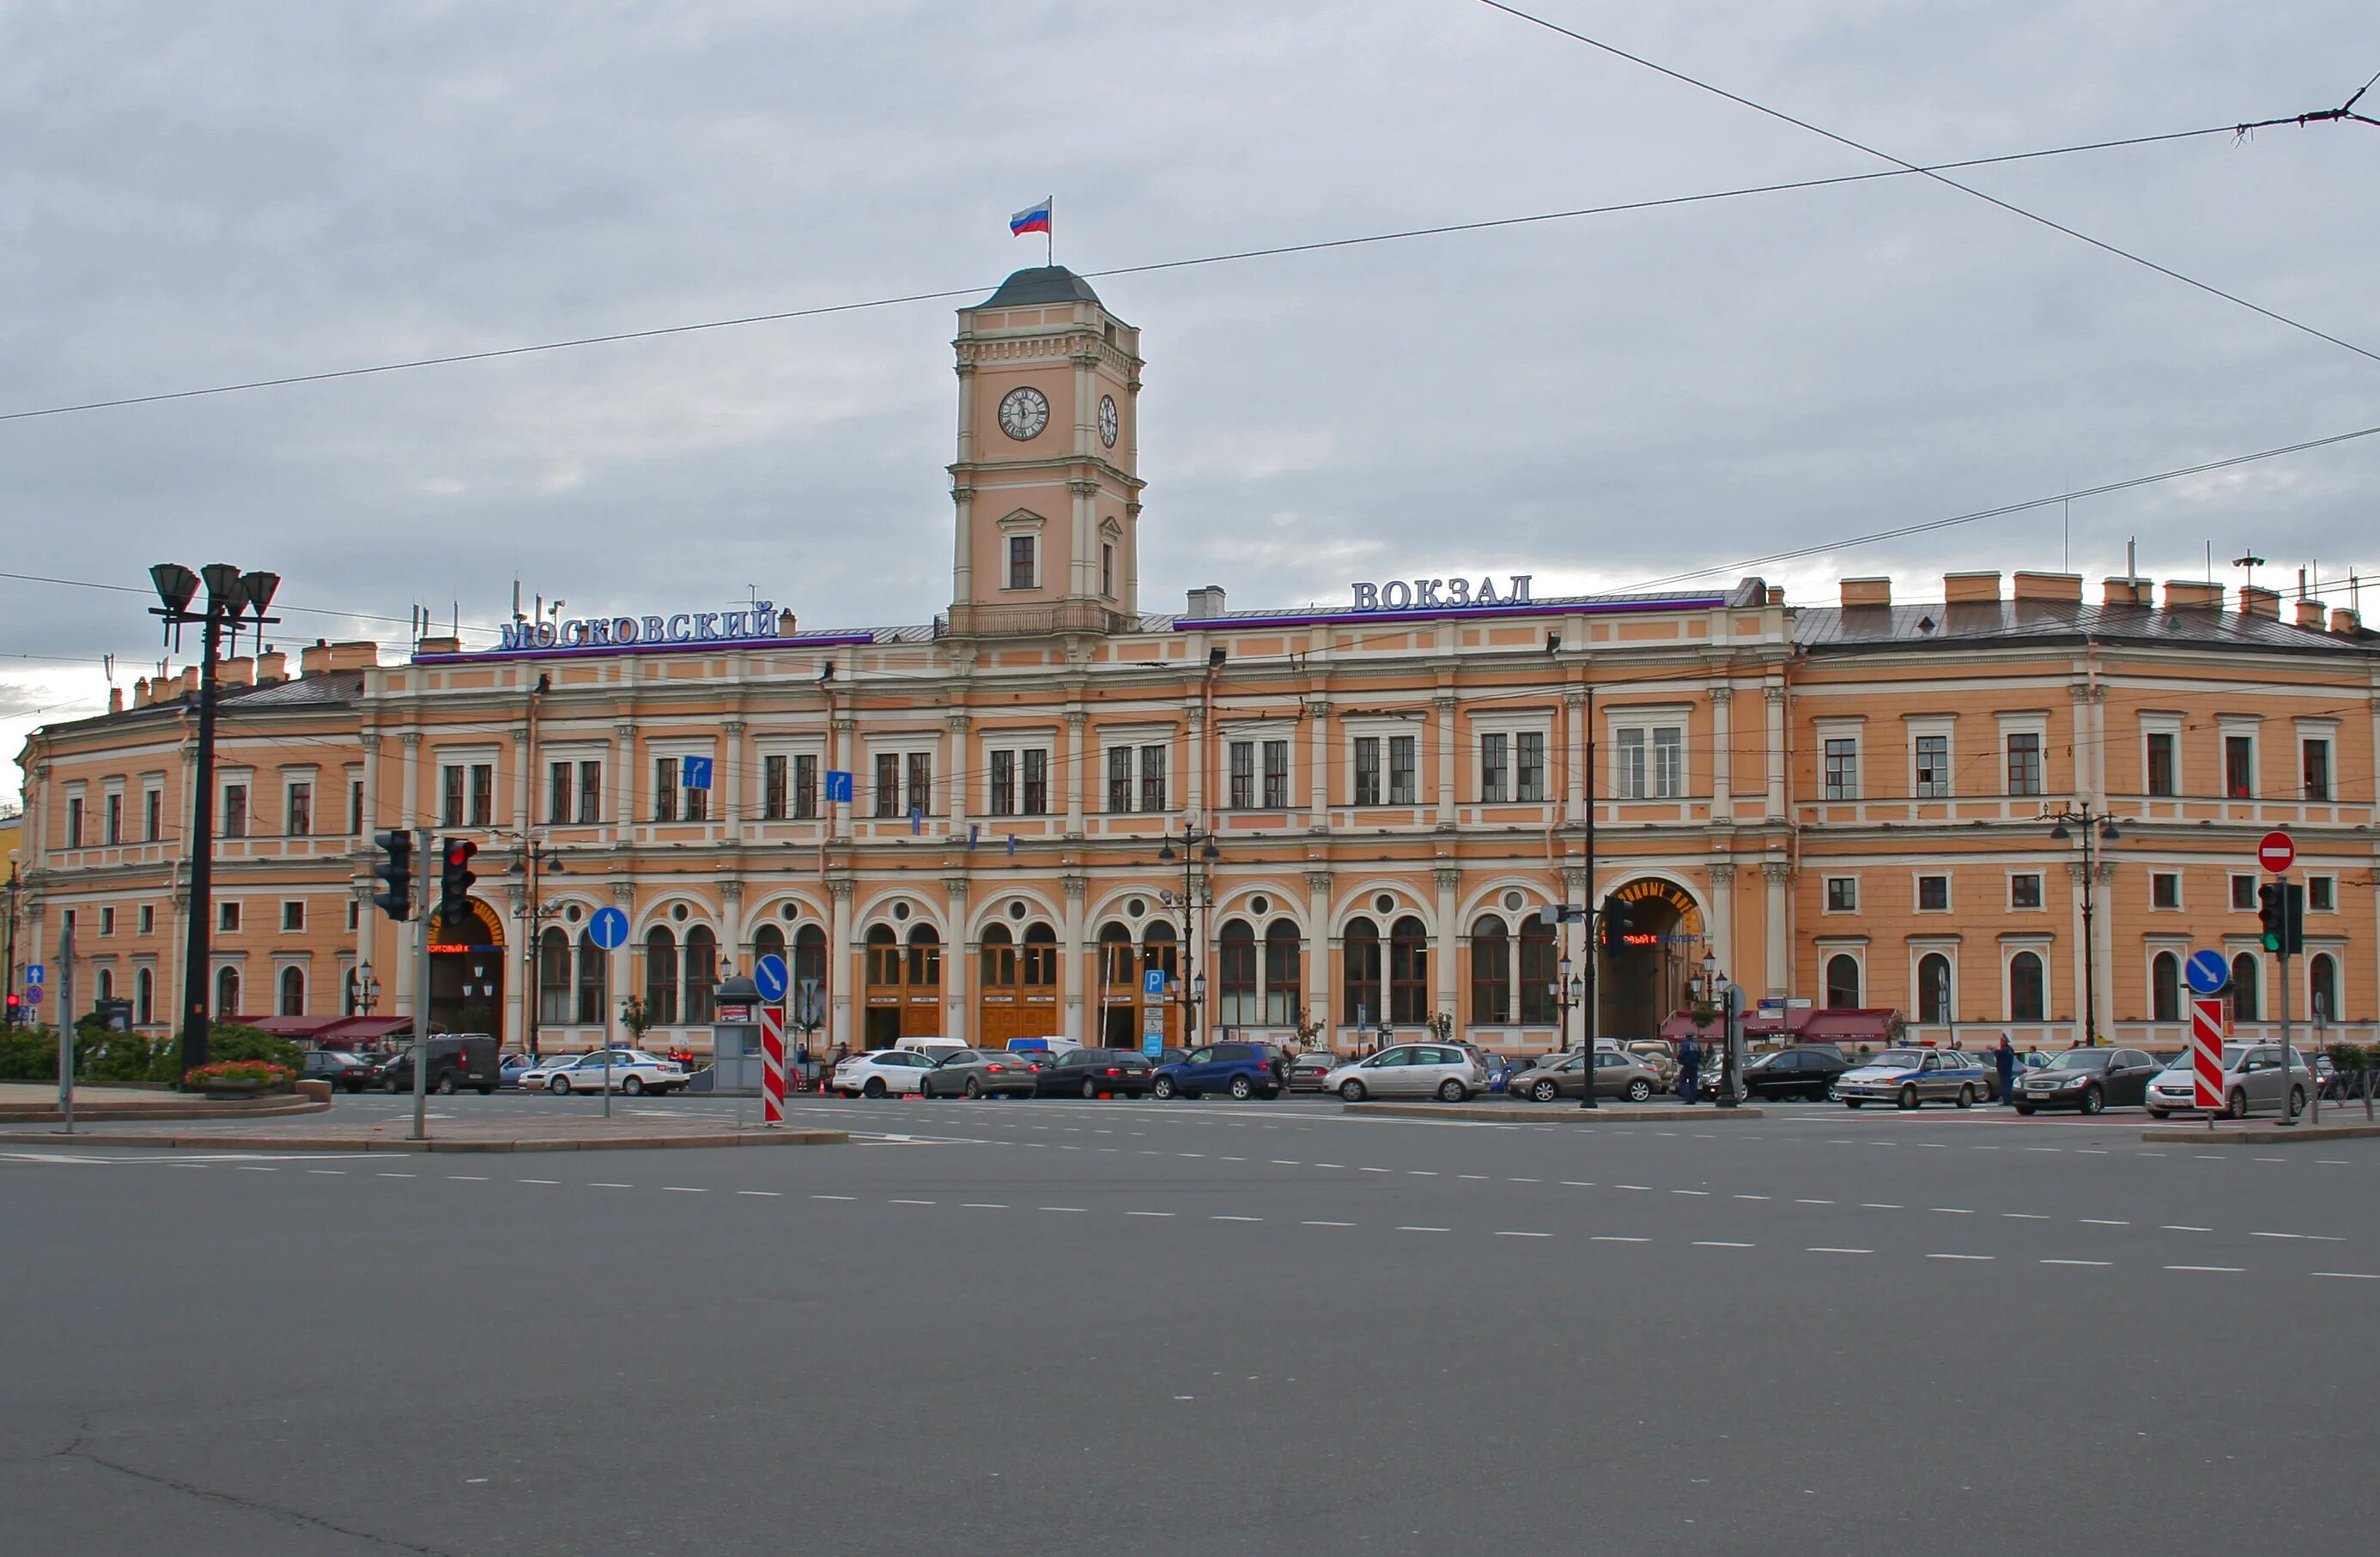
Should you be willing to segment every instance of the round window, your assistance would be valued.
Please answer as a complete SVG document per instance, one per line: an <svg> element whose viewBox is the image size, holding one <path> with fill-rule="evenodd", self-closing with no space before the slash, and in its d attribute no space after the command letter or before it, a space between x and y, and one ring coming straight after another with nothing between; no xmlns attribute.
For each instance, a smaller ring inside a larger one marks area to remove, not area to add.
<svg viewBox="0 0 2380 1557"><path fill-rule="evenodd" d="M689 911L686 905L682 903L672 906L671 916L674 921L684 923L689 916Z"/></svg>
<svg viewBox="0 0 2380 1557"><path fill-rule="evenodd" d="M1144 916L1147 911L1146 899L1135 898L1128 901L1126 908L1127 915L1135 919Z"/></svg>
<svg viewBox="0 0 2380 1557"><path fill-rule="evenodd" d="M797 917L797 904L791 899L781 903L778 912L782 921L792 921Z"/></svg>
<svg viewBox="0 0 2380 1557"><path fill-rule="evenodd" d="M578 923L582 918L584 911L580 905L574 903L567 905L565 911L565 917L570 923Z"/></svg>
<svg viewBox="0 0 2380 1557"><path fill-rule="evenodd" d="M1392 912L1396 905L1396 900L1391 893L1383 892L1377 895L1374 900L1374 907L1377 912L1386 914Z"/></svg>
<svg viewBox="0 0 2380 1557"><path fill-rule="evenodd" d="M1522 908L1525 899L1522 892L1516 889L1508 891L1503 895L1502 901L1504 908L1510 911L1517 911Z"/></svg>
<svg viewBox="0 0 2380 1557"><path fill-rule="evenodd" d="M1269 912L1271 907L1269 897L1259 894L1250 899L1250 910L1259 915Z"/></svg>
<svg viewBox="0 0 2380 1557"><path fill-rule="evenodd" d="M905 902L896 902L892 909L892 917L897 921L906 921L910 915L910 906Z"/></svg>
<svg viewBox="0 0 2380 1557"><path fill-rule="evenodd" d="M1007 909L1008 917L1014 921L1020 921L1026 917L1027 911L1026 905L1022 899L1011 901Z"/></svg>

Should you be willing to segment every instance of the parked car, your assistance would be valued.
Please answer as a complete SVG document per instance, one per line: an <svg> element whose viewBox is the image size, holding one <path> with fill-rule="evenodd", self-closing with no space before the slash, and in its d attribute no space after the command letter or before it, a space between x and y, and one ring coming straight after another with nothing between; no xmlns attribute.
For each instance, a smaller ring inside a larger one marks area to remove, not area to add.
<svg viewBox="0 0 2380 1557"><path fill-rule="evenodd" d="M1310 1050L1299 1054L1290 1064L1287 1075L1287 1088L1292 1091L1324 1091L1328 1076L1341 1062L1338 1056L1327 1050Z"/></svg>
<svg viewBox="0 0 2380 1557"><path fill-rule="evenodd" d="M2064 1051L2041 1069L2029 1071L2016 1082L2014 1104L2017 1113L2029 1116L2039 1110L2074 1108L2090 1115L2099 1114L2107 1107L2146 1104L2147 1090L2161 1069L2153 1057L2143 1051L2129 1048L2084 1047Z"/></svg>
<svg viewBox="0 0 2380 1557"><path fill-rule="evenodd" d="M2303 1052L2291 1048L2289 1067L2284 1072L2279 1044L2234 1044L2224 1050L2221 1086L2224 1117L2240 1118L2252 1112L2277 1111L2282 1107L2285 1089L2288 1116L2294 1118L2304 1109L2313 1078ZM2146 1091L2145 1103L2151 1117L2161 1119L2176 1113L2196 1112L2193 1056L2189 1056L2153 1078Z"/></svg>
<svg viewBox="0 0 2380 1557"><path fill-rule="evenodd" d="M1264 1043L1234 1041L1205 1045L1188 1052L1182 1060L1155 1067L1150 1085L1151 1093L1160 1100L1181 1096L1196 1098L1209 1091L1223 1092L1237 1099L1278 1096L1285 1085L1284 1064L1278 1050Z"/></svg>
<svg viewBox="0 0 2380 1557"><path fill-rule="evenodd" d="M1076 1096L1090 1100L1104 1094L1135 1097L1146 1095L1151 1085L1154 1068L1146 1055L1135 1050L1105 1048L1076 1048L1059 1055L1053 1063L1035 1074L1036 1096Z"/></svg>
<svg viewBox="0 0 2380 1557"><path fill-rule="evenodd" d="M1585 1056L1575 1051L1542 1055L1532 1067L1516 1074L1508 1084L1510 1094L1537 1102L1551 1102L1563 1097L1577 1098L1581 1093L1581 1078L1586 1071ZM1633 1102L1647 1102L1659 1089L1658 1073L1642 1056L1609 1048L1595 1050L1593 1069L1597 1097L1624 1097Z"/></svg>
<svg viewBox="0 0 2380 1557"><path fill-rule="evenodd" d="M1413 1044L1393 1046L1367 1058L1346 1062L1333 1069L1326 1079L1326 1086L1350 1103L1372 1097L1435 1096L1445 1102L1460 1102L1486 1089L1487 1069L1477 1052L1461 1044Z"/></svg>
<svg viewBox="0 0 2380 1557"><path fill-rule="evenodd" d="M950 1055L921 1075L917 1089L923 1097L981 1097L990 1095L1033 1096L1036 1091L1037 1060L1047 1064L1046 1056L1014 1052L963 1049Z"/></svg>
<svg viewBox="0 0 2380 1557"><path fill-rule="evenodd" d="M499 1079L496 1041L492 1037L473 1035L434 1036L428 1040L427 1089L449 1096L467 1086L487 1095L495 1092ZM414 1086L415 1048L407 1047L373 1068L370 1081L391 1092L410 1092Z"/></svg>
<svg viewBox="0 0 2380 1557"><path fill-rule="evenodd" d="M905 1048L857 1052L847 1056L836 1068L829 1084L831 1091L846 1097L863 1096L870 1098L920 1092L925 1076L936 1068L937 1060L922 1053Z"/></svg>
<svg viewBox="0 0 2380 1557"><path fill-rule="evenodd" d="M1954 1048L1944 1052L1957 1056L1962 1063L1975 1071L1981 1085L1981 1099L1987 1103L1997 1103L1999 1096L1997 1061L1990 1053Z"/></svg>
<svg viewBox="0 0 2380 1557"><path fill-rule="evenodd" d="M360 1093L371 1079L374 1068L370 1062L354 1054L343 1051L316 1049L306 1052L303 1057L303 1076L308 1079L324 1080L334 1090Z"/></svg>
<svg viewBox="0 0 2380 1557"><path fill-rule="evenodd" d="M940 1037L901 1037L895 1045L898 1049L924 1056L935 1061L970 1046L958 1040Z"/></svg>
<svg viewBox="0 0 2380 1557"><path fill-rule="evenodd" d="M1949 1101L1963 1108L1971 1106L1980 1092L1973 1072L1938 1050L1895 1048L1866 1056L1835 1080L1835 1095L1849 1108L1857 1109L1869 1101L1890 1101L1904 1108L1914 1108L1928 1101Z"/></svg>
<svg viewBox="0 0 2380 1557"><path fill-rule="evenodd" d="M683 1089L692 1078L683 1066L638 1050L617 1049L595 1052L524 1073L522 1082L524 1089L536 1088L563 1096L575 1092L601 1092L608 1084L611 1091L633 1096L651 1092L663 1094Z"/></svg>
<svg viewBox="0 0 2380 1557"><path fill-rule="evenodd" d="M1675 1091L1680 1071L1674 1044L1660 1039L1640 1039L1616 1044L1620 1049L1653 1068L1658 1078L1657 1091L1667 1092ZM1603 1046L1614 1046L1611 1039L1597 1040Z"/></svg>
<svg viewBox="0 0 2380 1557"><path fill-rule="evenodd" d="M1797 1045L1761 1056L1748 1063L1743 1073L1746 1097L1760 1099L1803 1098L1814 1101L1832 1100L1835 1080L1852 1068L1850 1063L1839 1051L1826 1045Z"/></svg>
<svg viewBox="0 0 2380 1557"><path fill-rule="evenodd" d="M519 1053L504 1055L499 1063L499 1083L501 1087L515 1088L520 1086L522 1077L533 1070L540 1068L544 1063L540 1057Z"/></svg>

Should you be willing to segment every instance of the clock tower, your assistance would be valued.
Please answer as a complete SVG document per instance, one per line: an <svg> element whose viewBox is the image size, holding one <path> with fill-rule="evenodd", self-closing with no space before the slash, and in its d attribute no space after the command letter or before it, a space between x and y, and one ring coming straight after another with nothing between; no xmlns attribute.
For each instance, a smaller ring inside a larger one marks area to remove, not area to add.
<svg viewBox="0 0 2380 1557"><path fill-rule="evenodd" d="M954 350L960 393L956 458L950 467L956 528L951 631L961 637L1123 631L1137 614L1136 527L1143 483L1136 475L1136 396L1141 383L1137 330L1111 316L1088 284L1061 266L1018 271L984 302L960 310Z"/></svg>

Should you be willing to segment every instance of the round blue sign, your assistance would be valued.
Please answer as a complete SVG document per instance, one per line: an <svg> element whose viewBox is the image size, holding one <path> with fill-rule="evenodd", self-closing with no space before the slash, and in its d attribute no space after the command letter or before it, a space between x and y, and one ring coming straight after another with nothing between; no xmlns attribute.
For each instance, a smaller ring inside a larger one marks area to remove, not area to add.
<svg viewBox="0 0 2380 1557"><path fill-rule="evenodd" d="M2204 996L2212 996L2218 993L2229 983L2231 975L2228 964L2219 952L2210 949L2203 949L2192 954L2188 960L2186 969L2188 981L2193 991Z"/></svg>
<svg viewBox="0 0 2380 1557"><path fill-rule="evenodd" d="M784 959L777 954L767 954L759 958L753 965L753 979L762 999L772 1004L783 1000L789 984L788 970Z"/></svg>
<svg viewBox="0 0 2380 1557"><path fill-rule="evenodd" d="M628 935L629 924L625 912L616 907L605 907L597 911L589 921L588 935L597 947L606 950L615 949L625 943Z"/></svg>

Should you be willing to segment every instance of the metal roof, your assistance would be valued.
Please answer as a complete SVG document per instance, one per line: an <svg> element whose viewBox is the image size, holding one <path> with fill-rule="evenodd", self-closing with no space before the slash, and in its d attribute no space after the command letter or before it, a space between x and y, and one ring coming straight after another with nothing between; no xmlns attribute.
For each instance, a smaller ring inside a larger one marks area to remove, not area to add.
<svg viewBox="0 0 2380 1557"><path fill-rule="evenodd" d="M1050 267L1023 269L1010 275L991 296L975 307L981 308L1038 305L1075 301L1100 302L1087 282L1064 267Z"/></svg>
<svg viewBox="0 0 2380 1557"><path fill-rule="evenodd" d="M1995 601L1802 608L1794 612L1793 634L1798 647L1817 652L1883 651L1939 643L1973 647L1999 643L2103 642L2151 646L2309 654L2375 652L2373 634L2342 635L2255 614L2205 608L2162 609L2146 606L2002 598Z"/></svg>

